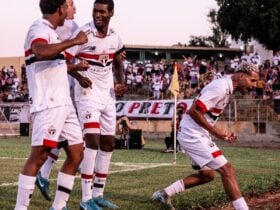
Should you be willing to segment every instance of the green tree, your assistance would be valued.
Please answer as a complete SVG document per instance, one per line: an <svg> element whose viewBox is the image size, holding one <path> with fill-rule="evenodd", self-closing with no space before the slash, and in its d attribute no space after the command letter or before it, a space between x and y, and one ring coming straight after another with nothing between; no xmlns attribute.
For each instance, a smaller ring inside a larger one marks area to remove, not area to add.
<svg viewBox="0 0 280 210"><path fill-rule="evenodd" d="M265 46L267 49L276 50L280 50L280 30L279 32L280 24L280 0L216 0L218 4L219 8L217 16L217 20L223 32L227 33L231 35L233 39L237 40L239 39L247 43L250 39L254 39Z"/></svg>
<svg viewBox="0 0 280 210"><path fill-rule="evenodd" d="M212 47L229 47L229 45L228 40L227 42L228 37L227 33L223 32L217 20L217 12L215 9L211 9L208 14L207 16L208 20L211 24L212 34L211 36L192 36L190 37L189 46L193 46Z"/></svg>

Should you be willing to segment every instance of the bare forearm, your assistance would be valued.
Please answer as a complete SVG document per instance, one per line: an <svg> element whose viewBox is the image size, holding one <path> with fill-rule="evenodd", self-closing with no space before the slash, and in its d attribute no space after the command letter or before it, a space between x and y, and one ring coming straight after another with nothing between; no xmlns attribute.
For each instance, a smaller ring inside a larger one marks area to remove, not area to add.
<svg viewBox="0 0 280 210"><path fill-rule="evenodd" d="M32 50L35 55L37 59L41 60L48 59L52 58L56 56L68 48L74 46L75 44L75 40L71 39L73 40L68 40L61 43L53 44L35 44L32 46Z"/></svg>

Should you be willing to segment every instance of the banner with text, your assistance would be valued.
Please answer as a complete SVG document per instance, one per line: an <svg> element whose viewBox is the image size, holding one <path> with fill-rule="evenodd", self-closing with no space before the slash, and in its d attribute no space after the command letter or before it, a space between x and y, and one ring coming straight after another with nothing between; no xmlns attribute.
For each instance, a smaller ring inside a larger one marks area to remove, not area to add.
<svg viewBox="0 0 280 210"><path fill-rule="evenodd" d="M164 118L168 119L173 118L174 104L174 100L148 100L146 101L117 101L116 104L117 116L120 116L125 115L129 117L150 118ZM188 110L190 107L193 101L192 99L187 99L183 100L178 100L177 102L177 106L179 105L183 107L184 107L184 111Z"/></svg>

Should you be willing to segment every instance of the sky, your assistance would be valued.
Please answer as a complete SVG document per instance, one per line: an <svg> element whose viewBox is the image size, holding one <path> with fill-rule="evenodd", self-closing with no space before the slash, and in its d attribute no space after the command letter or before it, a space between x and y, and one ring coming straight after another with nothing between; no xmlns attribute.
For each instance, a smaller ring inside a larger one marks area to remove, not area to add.
<svg viewBox="0 0 280 210"><path fill-rule="evenodd" d="M124 44L147 45L157 45L170 46L179 42L184 44L188 42L191 35L199 36L200 35L206 36L211 34L210 24L207 19L208 12L213 8L217 9L218 7L215 0L197 0L193 1L187 0L115 0L115 13L111 20L110 25L121 37ZM1 30L0 37L0 57L23 56L24 52L23 48L25 36L31 23L42 16L39 7L39 0L6 0L4 4L0 7L0 26ZM75 20L80 26L92 20L92 11L93 1L83 0L74 0L77 10L75 16Z"/></svg>

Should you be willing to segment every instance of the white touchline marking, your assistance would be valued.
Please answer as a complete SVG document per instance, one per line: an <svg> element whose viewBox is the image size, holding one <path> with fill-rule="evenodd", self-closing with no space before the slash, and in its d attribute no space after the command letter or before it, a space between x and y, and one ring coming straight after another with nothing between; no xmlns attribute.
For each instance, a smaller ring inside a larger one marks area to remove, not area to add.
<svg viewBox="0 0 280 210"><path fill-rule="evenodd" d="M137 168L128 169L118 170L109 172L109 174L118 173L133 171L142 170L146 169L159 167L164 166L170 166L175 164L169 163L139 163L139 165L134 164L136 163L131 163L115 162L110 163L114 165L135 167ZM15 182L11 183L2 183L1 182L0 187L14 186L17 186L18 184L18 182ZM51 179L48 181L56 181L56 179ZM80 175L76 175L76 178L80 178Z"/></svg>

